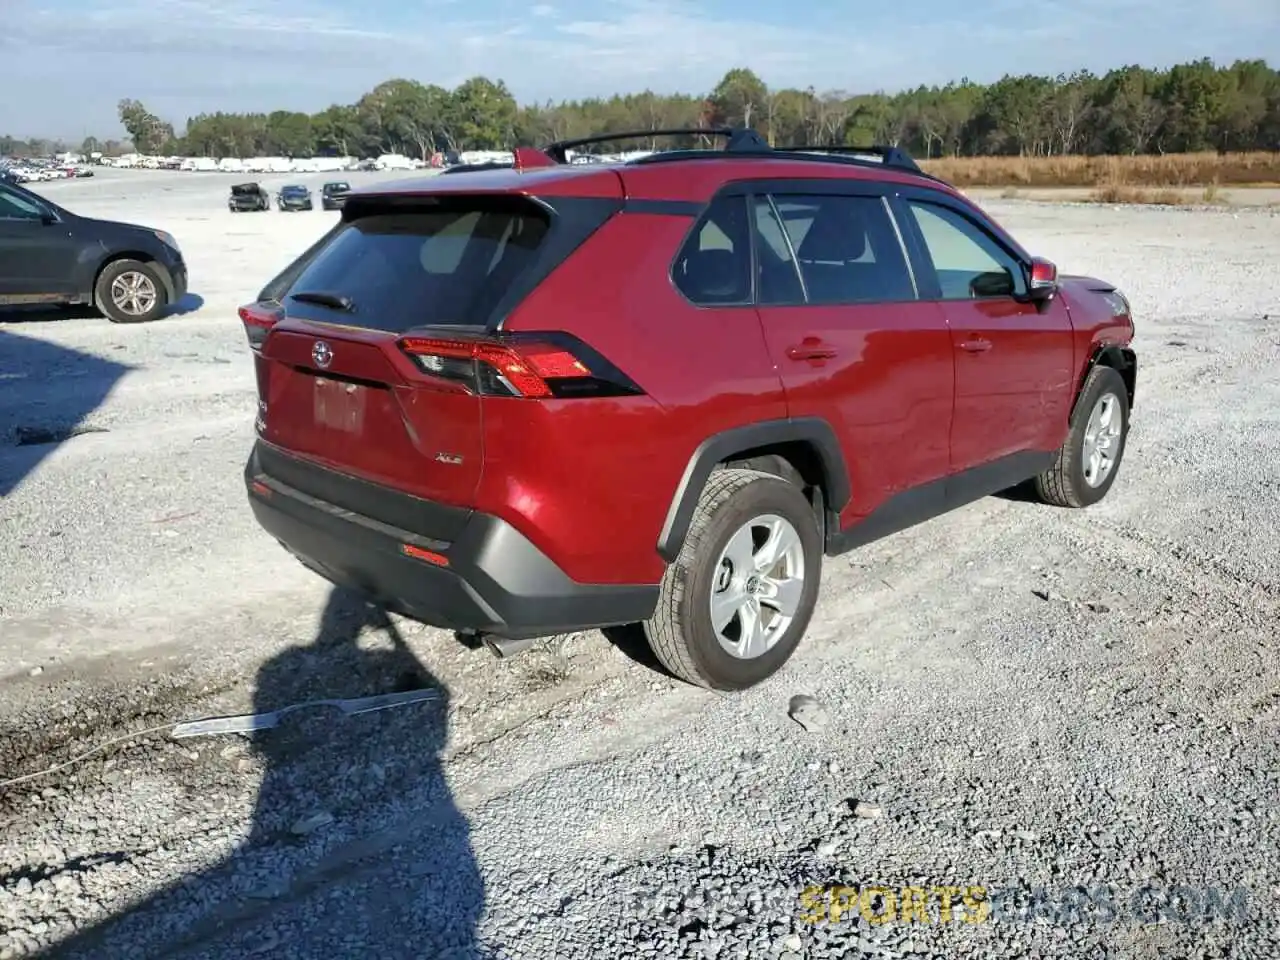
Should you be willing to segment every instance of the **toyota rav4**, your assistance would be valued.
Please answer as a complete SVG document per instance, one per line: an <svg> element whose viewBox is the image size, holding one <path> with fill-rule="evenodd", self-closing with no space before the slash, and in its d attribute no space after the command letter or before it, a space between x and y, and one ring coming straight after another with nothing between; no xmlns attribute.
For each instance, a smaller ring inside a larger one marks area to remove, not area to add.
<svg viewBox="0 0 1280 960"><path fill-rule="evenodd" d="M260 411L244 478L260 526L310 568L413 619L479 637L500 651L535 637L640 622L660 662L687 682L731 691L773 675L796 650L815 610L824 560L1028 480L1046 503L1079 508L1098 502L1115 482L1126 442L1137 374L1129 303L1109 282L1059 272L1027 251L982 209L893 148L770 147L750 130L696 131L728 140L724 149L674 149L615 164L568 164L567 148L620 139L620 134L517 150L513 167L365 187L350 192L338 223L239 311L255 361Z"/></svg>

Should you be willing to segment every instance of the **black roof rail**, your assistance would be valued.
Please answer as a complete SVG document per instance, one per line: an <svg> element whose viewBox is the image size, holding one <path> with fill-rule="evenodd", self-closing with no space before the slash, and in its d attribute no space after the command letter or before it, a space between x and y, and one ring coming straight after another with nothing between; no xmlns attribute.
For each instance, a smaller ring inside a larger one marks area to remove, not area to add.
<svg viewBox="0 0 1280 960"><path fill-rule="evenodd" d="M628 162L639 164L670 162L691 159L724 158L726 154L764 158L842 163L867 167L889 167L942 183L942 179L924 171L907 152L896 146L817 144L772 147L754 128L723 127L703 127L625 131L557 141L543 148L543 152L559 164L567 163L567 151L575 147L631 139L639 139L663 136L687 136L694 135L724 137L727 141L724 150L682 149L660 151Z"/></svg>
<svg viewBox="0 0 1280 960"><path fill-rule="evenodd" d="M855 155L875 152L864 148L825 147L785 148L771 148L766 145L759 147L744 147L731 154L739 158L752 157L759 159L770 159L844 164L869 168L883 169L887 167L940 183L947 184L945 180L922 169L907 155L898 151L898 156L888 162ZM658 153L628 161L632 164L647 164L690 160L725 159L727 151L689 150L673 150Z"/></svg>
<svg viewBox="0 0 1280 960"><path fill-rule="evenodd" d="M823 152L841 155L862 155L879 156L883 165L916 173L923 172L910 155L897 146L869 145L865 146L843 145L797 145L793 146L774 147L775 151L786 153L802 153Z"/></svg>
<svg viewBox="0 0 1280 960"><path fill-rule="evenodd" d="M502 161L485 161L471 164L459 163L442 169L440 174L452 174L497 169L508 169L514 167L513 163Z"/></svg>
<svg viewBox="0 0 1280 960"><path fill-rule="evenodd" d="M541 149L559 163L565 163L567 151L575 147L633 139L641 139L668 136L712 136L725 138L728 142L725 149L730 150L768 148L757 132L751 129L728 127L701 127L622 131L579 138L556 141Z"/></svg>

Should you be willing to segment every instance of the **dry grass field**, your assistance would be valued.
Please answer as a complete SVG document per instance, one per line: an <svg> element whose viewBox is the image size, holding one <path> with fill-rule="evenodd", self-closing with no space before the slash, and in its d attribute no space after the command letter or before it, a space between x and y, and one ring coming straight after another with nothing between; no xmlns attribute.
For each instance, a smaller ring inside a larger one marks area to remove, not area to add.
<svg viewBox="0 0 1280 960"><path fill-rule="evenodd" d="M1270 186L1280 184L1280 152L1222 153L1206 153L1127 156L975 157L937 159L921 162L924 169L960 187L1097 188L1102 191L1112 190L1122 197L1128 191L1157 191L1175 188L1200 187L1210 192L1221 187Z"/></svg>

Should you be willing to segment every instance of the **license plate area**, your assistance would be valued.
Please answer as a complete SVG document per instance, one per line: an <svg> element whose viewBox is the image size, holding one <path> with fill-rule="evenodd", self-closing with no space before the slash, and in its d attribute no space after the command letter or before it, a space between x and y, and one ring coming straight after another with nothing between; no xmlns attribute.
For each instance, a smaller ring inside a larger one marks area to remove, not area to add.
<svg viewBox="0 0 1280 960"><path fill-rule="evenodd" d="M369 389L358 384L319 377L315 377L313 391L313 417L315 425L348 434L360 434L363 429Z"/></svg>

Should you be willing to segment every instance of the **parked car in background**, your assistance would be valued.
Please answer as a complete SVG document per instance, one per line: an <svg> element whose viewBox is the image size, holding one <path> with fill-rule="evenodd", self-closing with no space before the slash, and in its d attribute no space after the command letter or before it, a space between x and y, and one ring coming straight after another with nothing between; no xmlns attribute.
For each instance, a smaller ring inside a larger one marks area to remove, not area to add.
<svg viewBox="0 0 1280 960"><path fill-rule="evenodd" d="M276 199L278 207L282 211L313 210L313 202L311 192L303 185L290 184L282 187L278 193Z"/></svg>
<svg viewBox="0 0 1280 960"><path fill-rule="evenodd" d="M80 216L14 183L0 183L0 306L91 304L114 323L143 322L155 319L187 292L187 269L175 239L166 232L144 226Z"/></svg>
<svg viewBox="0 0 1280 960"><path fill-rule="evenodd" d="M270 209L271 202L269 193L259 184L254 182L231 185L228 206L231 212L266 211Z"/></svg>
<svg viewBox="0 0 1280 960"><path fill-rule="evenodd" d="M339 210L343 207L347 195L351 189L349 183L343 181L327 182L321 187L321 194L322 210Z"/></svg>

